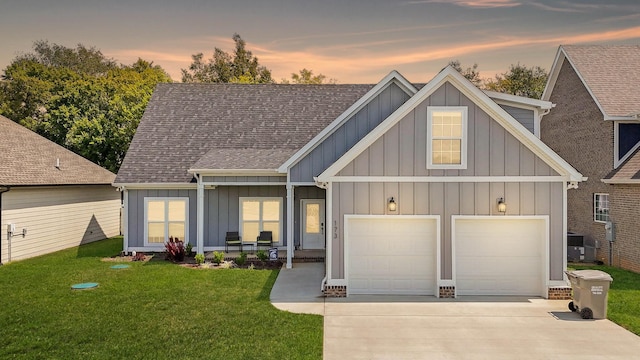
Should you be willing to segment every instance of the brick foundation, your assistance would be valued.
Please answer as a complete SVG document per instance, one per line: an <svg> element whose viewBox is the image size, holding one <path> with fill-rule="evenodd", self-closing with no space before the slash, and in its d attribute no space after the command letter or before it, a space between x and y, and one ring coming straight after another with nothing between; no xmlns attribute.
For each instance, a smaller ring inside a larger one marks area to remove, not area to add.
<svg viewBox="0 0 640 360"><path fill-rule="evenodd" d="M548 291L548 299L551 300L571 300L572 298L572 289L569 287L555 287L553 288L549 288Z"/></svg>
<svg viewBox="0 0 640 360"><path fill-rule="evenodd" d="M346 297L346 286L339 285L335 286L325 285L323 292L325 297Z"/></svg>
<svg viewBox="0 0 640 360"><path fill-rule="evenodd" d="M455 298L455 286L440 286L439 289L439 297L442 298Z"/></svg>

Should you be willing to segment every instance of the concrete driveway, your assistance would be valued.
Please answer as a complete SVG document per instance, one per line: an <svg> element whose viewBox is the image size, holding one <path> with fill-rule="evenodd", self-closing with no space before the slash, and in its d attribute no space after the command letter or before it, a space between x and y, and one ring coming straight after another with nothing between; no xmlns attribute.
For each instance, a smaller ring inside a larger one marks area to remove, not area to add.
<svg viewBox="0 0 640 360"><path fill-rule="evenodd" d="M640 359L640 338L608 320L584 320L567 309L567 301L558 301L512 297L463 297L456 299L437 299L433 297L381 296L354 296L342 299L323 299L318 287L323 275L323 264L296 264L293 270L282 269L272 291L272 301L276 307L293 312L324 314L324 359L556 359Z"/></svg>

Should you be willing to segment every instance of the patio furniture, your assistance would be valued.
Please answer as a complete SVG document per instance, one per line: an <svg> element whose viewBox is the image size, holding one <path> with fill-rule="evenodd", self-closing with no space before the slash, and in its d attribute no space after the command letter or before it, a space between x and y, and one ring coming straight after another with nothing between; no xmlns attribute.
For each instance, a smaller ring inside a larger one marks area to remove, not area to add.
<svg viewBox="0 0 640 360"><path fill-rule="evenodd" d="M239 247L241 252L243 251L243 245L242 240L239 234L240 233L236 231L234 232L228 232L226 233L225 242L225 252L229 252L228 249L229 246L237 246Z"/></svg>
<svg viewBox="0 0 640 360"><path fill-rule="evenodd" d="M271 248L273 244L273 240L272 231L261 231L258 237L257 236L256 246L256 250L258 250L260 246Z"/></svg>

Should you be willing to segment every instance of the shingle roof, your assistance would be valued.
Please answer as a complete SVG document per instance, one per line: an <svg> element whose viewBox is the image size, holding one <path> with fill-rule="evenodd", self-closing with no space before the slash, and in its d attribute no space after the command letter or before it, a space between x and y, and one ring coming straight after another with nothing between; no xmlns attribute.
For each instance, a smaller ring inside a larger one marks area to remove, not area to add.
<svg viewBox="0 0 640 360"><path fill-rule="evenodd" d="M301 85L267 84L250 85L244 84L187 84L175 83L158 85L149 103L118 174L115 183L183 183L192 181L192 176L186 171L191 168L226 169L275 169L309 141L375 85Z"/></svg>
<svg viewBox="0 0 640 360"><path fill-rule="evenodd" d="M640 45L563 45L562 48L577 72L578 72L600 105L607 116L631 116L640 113Z"/></svg>
<svg viewBox="0 0 640 360"><path fill-rule="evenodd" d="M611 180L614 182L626 182L630 180L634 180L636 181L640 180L640 149L637 149L623 164L603 178L606 180Z"/></svg>
<svg viewBox="0 0 640 360"><path fill-rule="evenodd" d="M84 184L110 184L115 180L115 175L107 170L47 139L12 121L0 115L0 185L18 186L23 185L61 185ZM59 167L55 166L59 159Z"/></svg>

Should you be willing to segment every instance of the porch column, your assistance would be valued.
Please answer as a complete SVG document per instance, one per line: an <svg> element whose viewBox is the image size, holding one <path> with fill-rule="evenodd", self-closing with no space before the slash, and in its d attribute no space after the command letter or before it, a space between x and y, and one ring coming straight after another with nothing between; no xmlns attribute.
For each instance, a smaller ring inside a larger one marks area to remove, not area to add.
<svg viewBox="0 0 640 360"><path fill-rule="evenodd" d="M287 259L286 268L288 269L292 268L292 261L294 249L294 238L293 236L294 232L293 228L294 228L293 218L294 210L294 186L288 183L287 183L286 187L287 191Z"/></svg>
<svg viewBox="0 0 640 360"><path fill-rule="evenodd" d="M123 245L123 251L128 252L129 245L128 216L129 202L129 198L128 189L122 187L123 196L122 213L122 220L121 227L122 225Z"/></svg>
<svg viewBox="0 0 640 360"><path fill-rule="evenodd" d="M204 186L201 175L197 175L197 228L196 251L199 254L204 254L204 248L203 244L204 240Z"/></svg>

